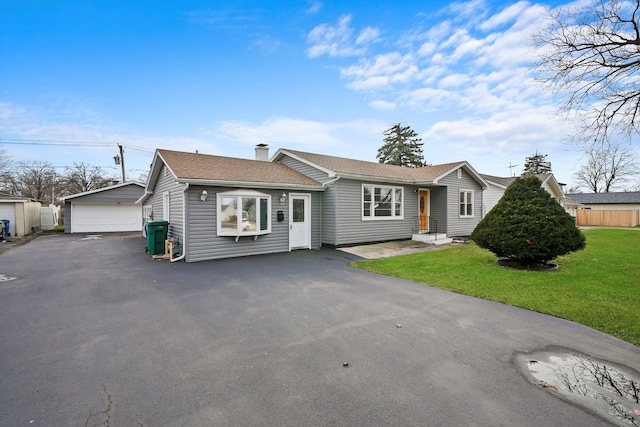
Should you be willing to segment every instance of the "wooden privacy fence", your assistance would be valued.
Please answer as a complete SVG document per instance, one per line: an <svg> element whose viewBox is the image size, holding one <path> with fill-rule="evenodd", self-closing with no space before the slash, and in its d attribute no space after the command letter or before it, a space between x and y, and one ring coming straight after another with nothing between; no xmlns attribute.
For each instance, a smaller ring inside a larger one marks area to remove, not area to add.
<svg viewBox="0 0 640 427"><path fill-rule="evenodd" d="M605 226L628 227L634 227L640 224L640 210L597 210L581 209L576 211L576 223L580 226Z"/></svg>

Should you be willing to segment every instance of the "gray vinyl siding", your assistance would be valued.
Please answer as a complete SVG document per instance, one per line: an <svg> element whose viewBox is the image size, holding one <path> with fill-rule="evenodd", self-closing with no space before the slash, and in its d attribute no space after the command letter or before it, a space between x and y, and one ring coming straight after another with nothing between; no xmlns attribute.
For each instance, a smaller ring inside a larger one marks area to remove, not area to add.
<svg viewBox="0 0 640 427"><path fill-rule="evenodd" d="M169 225L168 236L178 240L179 244L183 245L183 199L184 185L177 183L173 175L169 172L165 173L168 169L163 165L160 172L150 200L145 202L145 205L152 204L152 210L153 220L162 220L164 216L163 209L163 194L169 191L169 204L170 208L169 217Z"/></svg>
<svg viewBox="0 0 640 427"><path fill-rule="evenodd" d="M322 226L322 244L337 246L337 230L336 226L337 210L337 182L328 185L323 195Z"/></svg>
<svg viewBox="0 0 640 427"><path fill-rule="evenodd" d="M71 204L132 204L144 194L144 188L134 184L111 189L107 187L104 191L77 197L71 199L65 200L64 209L64 233L71 233Z"/></svg>
<svg viewBox="0 0 640 427"><path fill-rule="evenodd" d="M415 191L417 187L405 185L392 185L404 188L404 219L380 220L362 220L362 184L366 182L342 179L337 182L337 190L336 241L335 245L340 246L361 243L405 239L411 239L413 233L417 227L417 217L418 213L417 198ZM376 185L387 185L378 183L370 183Z"/></svg>
<svg viewBox="0 0 640 427"><path fill-rule="evenodd" d="M325 192L314 194L314 198L320 198L322 209L318 214L321 222L313 221L312 226L318 227L321 231L320 240L320 244L337 245L335 217L336 219L336 183L327 185ZM330 177L327 173L316 168L285 155L278 162L319 182L324 183L335 179L335 177ZM316 242L314 240L314 248Z"/></svg>
<svg viewBox="0 0 640 427"><path fill-rule="evenodd" d="M108 189L95 193L69 199L66 201L76 204L103 204L126 203L135 203L136 200L142 196L144 192L144 188L137 185L129 185L118 188Z"/></svg>
<svg viewBox="0 0 640 427"><path fill-rule="evenodd" d="M312 248L318 248L322 246L322 238L323 216L324 209L323 208L323 204L324 196L323 192L312 192L311 195L311 210L312 208L311 216L312 220L311 229L311 244Z"/></svg>
<svg viewBox="0 0 640 427"><path fill-rule="evenodd" d="M69 201L65 201L64 206L63 218L64 226L64 233L71 233L71 202Z"/></svg>
<svg viewBox="0 0 640 427"><path fill-rule="evenodd" d="M467 236L471 234L482 217L482 188L479 183L475 180L463 169L461 178L457 178L457 171L453 172L440 180L438 184L447 185L447 206L448 210L447 215L447 233L448 237L461 236ZM474 217L460 217L459 212L459 193L461 189L474 191Z"/></svg>
<svg viewBox="0 0 640 427"><path fill-rule="evenodd" d="M447 198L448 193L446 187L433 187L429 188L430 192L430 207L429 228L429 232L433 234L440 233L447 233L447 217L448 213Z"/></svg>
<svg viewBox="0 0 640 427"><path fill-rule="evenodd" d="M188 191L187 247L186 262L192 262L225 258L265 254L289 251L289 224L288 199L284 204L280 204L280 197L283 192L290 194L285 190L257 190L263 193L271 195L271 233L258 236L256 241L253 236L241 236L236 243L234 236L217 236L217 193L235 190L237 188L214 187L203 187L193 186ZM322 192L311 192L311 247L321 247L322 197ZM200 193L206 188L208 195L206 202L200 201ZM281 223L277 221L277 211L283 211L284 219ZM310 193L303 191L299 193Z"/></svg>
<svg viewBox="0 0 640 427"><path fill-rule="evenodd" d="M278 162L298 172L303 174L316 181L323 183L333 179L329 177L327 173L320 170L307 164L292 158L285 155Z"/></svg>

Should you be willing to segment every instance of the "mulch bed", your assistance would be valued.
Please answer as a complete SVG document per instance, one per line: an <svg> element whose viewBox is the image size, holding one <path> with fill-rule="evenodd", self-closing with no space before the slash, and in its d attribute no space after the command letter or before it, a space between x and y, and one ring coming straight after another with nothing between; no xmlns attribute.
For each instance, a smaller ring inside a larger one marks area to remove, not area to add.
<svg viewBox="0 0 640 427"><path fill-rule="evenodd" d="M533 271L553 271L558 269L558 265L551 263L544 263L522 264L519 260L509 259L499 259L498 262L501 266L508 268L520 270Z"/></svg>

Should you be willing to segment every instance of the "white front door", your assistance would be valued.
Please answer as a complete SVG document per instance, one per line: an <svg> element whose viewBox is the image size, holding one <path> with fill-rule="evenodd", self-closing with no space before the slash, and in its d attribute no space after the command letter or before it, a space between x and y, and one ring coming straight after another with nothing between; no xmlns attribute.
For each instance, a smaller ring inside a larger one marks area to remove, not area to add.
<svg viewBox="0 0 640 427"><path fill-rule="evenodd" d="M289 223L290 221L289 246L290 250L292 249L311 248L311 198L309 194L296 194L290 193L289 202Z"/></svg>

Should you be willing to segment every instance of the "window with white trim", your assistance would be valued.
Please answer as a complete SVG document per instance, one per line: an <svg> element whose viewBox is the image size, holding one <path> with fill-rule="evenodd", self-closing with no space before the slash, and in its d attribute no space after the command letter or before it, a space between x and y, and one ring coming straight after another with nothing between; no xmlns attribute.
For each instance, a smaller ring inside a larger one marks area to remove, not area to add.
<svg viewBox="0 0 640 427"><path fill-rule="evenodd" d="M271 195L266 194L250 190L236 190L217 194L217 236L255 236L271 233Z"/></svg>
<svg viewBox="0 0 640 427"><path fill-rule="evenodd" d="M473 204L474 196L474 190L460 190L459 195L459 217L474 217L474 208Z"/></svg>
<svg viewBox="0 0 640 427"><path fill-rule="evenodd" d="M382 186L367 184L362 184L362 216L363 220L384 219L403 219L403 196L404 190L402 187Z"/></svg>

